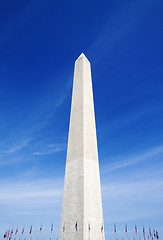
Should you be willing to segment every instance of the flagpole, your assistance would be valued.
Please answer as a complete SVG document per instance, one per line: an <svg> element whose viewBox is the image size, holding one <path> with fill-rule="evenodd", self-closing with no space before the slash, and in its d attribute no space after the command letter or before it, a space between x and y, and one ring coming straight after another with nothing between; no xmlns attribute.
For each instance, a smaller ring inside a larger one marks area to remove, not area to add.
<svg viewBox="0 0 163 240"><path fill-rule="evenodd" d="M136 240L138 240L138 232L137 225L135 225L135 228Z"/></svg>
<svg viewBox="0 0 163 240"><path fill-rule="evenodd" d="M125 225L126 238L126 240L128 240L128 232L127 225Z"/></svg>
<svg viewBox="0 0 163 240"><path fill-rule="evenodd" d="M116 225L114 223L114 232L115 240L116 240L116 234L117 228L116 230Z"/></svg>
<svg viewBox="0 0 163 240"><path fill-rule="evenodd" d="M32 239L31 236L32 230L32 226L31 224L29 235L30 233L30 240Z"/></svg>
<svg viewBox="0 0 163 240"><path fill-rule="evenodd" d="M41 240L42 236L42 223L40 226L40 238L39 236L40 240Z"/></svg>
<svg viewBox="0 0 163 240"><path fill-rule="evenodd" d="M88 225L88 232L89 230L88 235L88 240L90 240L90 222Z"/></svg>
<svg viewBox="0 0 163 240"><path fill-rule="evenodd" d="M41 240L41 230L40 232L40 240Z"/></svg>
<svg viewBox="0 0 163 240"><path fill-rule="evenodd" d="M64 240L64 236L65 228L65 223L64 221L63 230L63 240Z"/></svg>
<svg viewBox="0 0 163 240"><path fill-rule="evenodd" d="M101 228L102 239L104 239L104 234L103 236L104 228L102 223Z"/></svg>
<svg viewBox="0 0 163 240"><path fill-rule="evenodd" d="M77 234L78 226L76 221L75 228L75 234L77 240Z"/></svg>
<svg viewBox="0 0 163 240"><path fill-rule="evenodd" d="M51 229L50 240L52 240L53 227L53 223L52 221Z"/></svg>
<svg viewBox="0 0 163 240"><path fill-rule="evenodd" d="M104 235L103 232L105 231L102 231L102 239L104 240Z"/></svg>

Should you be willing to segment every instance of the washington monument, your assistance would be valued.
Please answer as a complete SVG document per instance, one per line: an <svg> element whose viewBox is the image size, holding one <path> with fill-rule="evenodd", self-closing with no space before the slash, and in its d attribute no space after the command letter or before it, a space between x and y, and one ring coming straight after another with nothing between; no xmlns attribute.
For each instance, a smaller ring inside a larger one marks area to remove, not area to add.
<svg viewBox="0 0 163 240"><path fill-rule="evenodd" d="M82 53L76 61L75 66L72 97L70 121L68 143L65 176L63 200L61 220L60 231L60 240L105 240L102 205L100 180L98 154L97 145L96 130L92 84L90 63L83 53Z"/></svg>

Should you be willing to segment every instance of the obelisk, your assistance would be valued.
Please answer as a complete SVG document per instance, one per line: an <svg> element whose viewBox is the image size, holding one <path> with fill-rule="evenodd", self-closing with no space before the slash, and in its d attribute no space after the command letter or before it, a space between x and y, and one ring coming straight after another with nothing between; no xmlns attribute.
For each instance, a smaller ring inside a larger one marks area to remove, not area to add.
<svg viewBox="0 0 163 240"><path fill-rule="evenodd" d="M82 53L76 61L74 74L70 121L67 154L63 199L60 230L60 240L105 240L102 206L101 193L98 155L97 144L95 119L91 72L90 63L83 53Z"/></svg>

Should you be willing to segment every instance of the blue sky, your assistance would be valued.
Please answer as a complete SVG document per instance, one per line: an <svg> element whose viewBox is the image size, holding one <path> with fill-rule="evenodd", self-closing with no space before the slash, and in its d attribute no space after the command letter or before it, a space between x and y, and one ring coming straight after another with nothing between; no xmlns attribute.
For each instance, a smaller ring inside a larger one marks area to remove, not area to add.
<svg viewBox="0 0 163 240"><path fill-rule="evenodd" d="M129 233L131 237L136 223L138 227L138 232L142 237L142 226L158 229L162 240L163 236L163 93L163 2L159 0L145 0L73 1L35 0L21 1L1 0L0 9L0 237L6 229L19 226L20 230L25 224L25 235L29 237L28 230L33 223L33 240L39 233L39 225L43 224L43 237L49 238L51 223L54 222L54 240L58 236L60 221L69 122L74 62L83 51L91 62L92 70L98 142L106 240L113 239L113 224L116 223L119 237L124 237L124 224L128 225Z"/></svg>

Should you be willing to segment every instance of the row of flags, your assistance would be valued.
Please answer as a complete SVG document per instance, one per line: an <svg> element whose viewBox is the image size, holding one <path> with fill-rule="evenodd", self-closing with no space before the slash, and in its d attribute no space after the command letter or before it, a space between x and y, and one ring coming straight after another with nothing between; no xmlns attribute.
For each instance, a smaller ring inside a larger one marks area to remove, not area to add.
<svg viewBox="0 0 163 240"><path fill-rule="evenodd" d="M18 226L15 231L12 229L10 230L12 231L8 230L6 231L4 235L4 239L12 240L11 239L14 234L16 236L18 232ZM32 232L32 228L33 230L32 224L29 230L29 233L31 236ZM21 232L22 236L24 234L25 228L24 226ZM52 222L51 229L51 234L53 231L53 224ZM40 230L41 233L43 227L41 223Z"/></svg>
<svg viewBox="0 0 163 240"><path fill-rule="evenodd" d="M159 240L159 235L158 231L153 229L152 231L151 228L149 228L148 237L149 240L151 238L152 240L155 239ZM4 237L6 239L11 240L12 236L14 235L16 236L18 232L18 226L15 231L15 233L13 229L12 229L5 232ZM142 233L143 231L144 240L145 240L145 236L146 234L145 229L143 226ZM137 236L138 232L138 229L136 225L135 226L135 233ZM75 230L78 231L78 223L76 222L75 226ZM117 233L117 227L114 223L114 232ZM29 230L29 234L31 235L32 233L32 224ZM128 233L128 228L126 224L125 227L125 233ZM51 229L50 228L52 234L54 228L53 225L53 224L52 222ZM91 231L91 226L92 225L88 224L88 230ZM66 229L65 224L64 222L63 229L63 233ZM22 236L25 230L24 226L21 232ZM41 232L43 228L42 223L40 226L40 232ZM102 224L101 229L101 231L102 233L104 228Z"/></svg>
<svg viewBox="0 0 163 240"><path fill-rule="evenodd" d="M153 230L152 232L150 227L149 229L149 235L150 237L154 237L155 239L159 239L159 235L158 231L153 229ZM117 227L114 223L114 232L117 233ZM136 225L135 226L135 232L136 236L138 232L138 229ZM142 231L145 238L145 228L143 227ZM128 233L128 229L126 224L125 227L125 232ZM153 231L153 235L152 233Z"/></svg>
<svg viewBox="0 0 163 240"><path fill-rule="evenodd" d="M76 233L78 230L78 223L76 222L75 227ZM63 232L65 232L66 228L66 227L64 222L63 228ZM91 227L91 226L92 225L88 224L88 229L90 233ZM102 233L104 228L102 224L101 229L101 231Z"/></svg>

